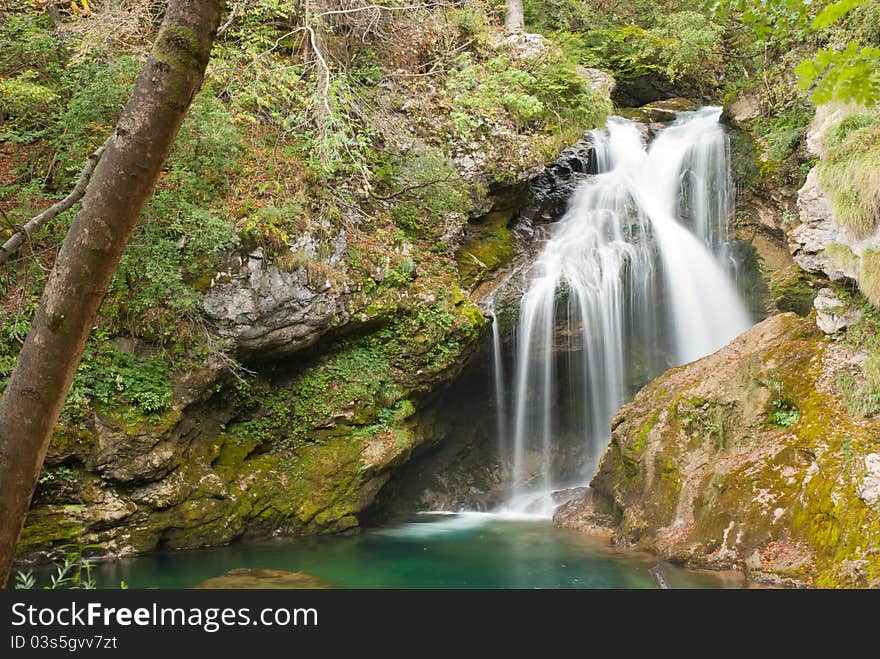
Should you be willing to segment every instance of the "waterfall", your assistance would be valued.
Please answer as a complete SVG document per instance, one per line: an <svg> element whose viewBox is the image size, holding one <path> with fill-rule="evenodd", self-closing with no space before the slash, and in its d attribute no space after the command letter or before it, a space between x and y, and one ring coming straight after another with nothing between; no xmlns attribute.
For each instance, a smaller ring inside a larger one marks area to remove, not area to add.
<svg viewBox="0 0 880 659"><path fill-rule="evenodd" d="M647 146L642 125L612 117L606 129L593 133L597 174L584 181L573 193L564 216L558 221L526 277L516 333L512 410L512 496L505 509L547 513L553 502L543 495L568 483L582 483L591 475L610 438L610 420L629 395L664 370L713 353L752 324L733 283L726 245L732 202L728 139L718 121L721 108L708 108L681 114ZM499 432L505 431L500 345L497 326L493 331ZM576 464L565 464L557 447L564 441L576 444Z"/></svg>
<svg viewBox="0 0 880 659"><path fill-rule="evenodd" d="M506 448L507 436L507 418L505 392L505 385L506 381L504 367L501 334L498 317L495 312L495 302L491 296L487 302L487 309L492 321L492 382L496 415L496 430L499 452L504 452Z"/></svg>

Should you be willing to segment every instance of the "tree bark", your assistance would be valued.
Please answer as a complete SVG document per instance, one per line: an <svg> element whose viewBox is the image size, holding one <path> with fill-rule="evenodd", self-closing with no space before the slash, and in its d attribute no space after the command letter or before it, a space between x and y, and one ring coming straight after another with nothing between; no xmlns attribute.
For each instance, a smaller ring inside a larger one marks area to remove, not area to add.
<svg viewBox="0 0 880 659"><path fill-rule="evenodd" d="M522 33L524 29L523 0L507 0L507 9L505 23L506 31L508 35Z"/></svg>
<svg viewBox="0 0 880 659"><path fill-rule="evenodd" d="M63 26L59 10L54 0L50 0L50 1L46 3L46 9L55 29L58 30Z"/></svg>
<svg viewBox="0 0 880 659"><path fill-rule="evenodd" d="M100 306L126 244L153 189L191 101L202 83L225 0L170 0L156 41L104 154L97 165L79 211L63 243L30 330L0 405L0 588L7 584L15 549L47 448Z"/></svg>

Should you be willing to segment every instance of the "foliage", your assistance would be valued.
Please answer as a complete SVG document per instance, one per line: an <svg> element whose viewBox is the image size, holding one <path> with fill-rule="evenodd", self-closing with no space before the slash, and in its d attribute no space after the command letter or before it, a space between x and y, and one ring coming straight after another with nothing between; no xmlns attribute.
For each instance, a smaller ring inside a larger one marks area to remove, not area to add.
<svg viewBox="0 0 880 659"><path fill-rule="evenodd" d="M569 56L584 66L598 67L609 71L619 80L626 81L646 76L663 78L671 83L683 82L707 89L716 84L722 67L722 27L714 22L697 6L681 7L682 3L666 2L635 2L611 8L600 2L577 2L573 0L530 0L525 3L527 23L530 27L549 34L551 39L561 46Z"/></svg>
<svg viewBox="0 0 880 659"><path fill-rule="evenodd" d="M793 426L800 419L800 411L793 405L787 401L775 400L772 403L772 408L769 417L769 421L773 424L783 428L787 428Z"/></svg>
<svg viewBox="0 0 880 659"><path fill-rule="evenodd" d="M880 101L880 48L876 45L863 45L854 39L841 48L827 47L822 49L811 59L804 61L797 69L801 87L812 90L812 99L817 105L834 100L856 103L871 107ZM853 10L863 6L868 7L872 5L874 23L880 16L875 3L858 0L838 0L827 5L815 17L812 23L813 30L823 30L842 22Z"/></svg>
<svg viewBox="0 0 880 659"><path fill-rule="evenodd" d="M72 545L66 545L58 548L62 550L72 547L65 554L61 563L56 563L56 573L50 576L50 583L43 588L48 590L67 589L95 589L96 585L92 575L93 562L82 555L88 549L98 549L98 545L92 545L81 548L77 548ZM31 571L26 572L17 572L15 579L15 589L34 589L37 584L36 578Z"/></svg>
<svg viewBox="0 0 880 659"><path fill-rule="evenodd" d="M860 103L870 107L880 100L880 52L877 29L880 7L874 0L839 0L817 4L808 0L763 0L757 3L746 0L730 0L717 4L717 14L728 17L734 15L753 31L760 43L769 46L777 52L800 48L809 43L817 48L796 67L801 89L810 91L812 101L818 105L832 100ZM867 38L870 43L863 43L862 38Z"/></svg>
<svg viewBox="0 0 880 659"><path fill-rule="evenodd" d="M820 182L829 195L835 212L835 219L859 237L870 235L880 223L880 157L880 111L853 113L844 118L827 133L825 146L828 154L818 163L818 173Z"/></svg>
<svg viewBox="0 0 880 659"><path fill-rule="evenodd" d="M574 63L566 57L552 51L548 51L526 60L513 60L509 54L502 52L485 62L478 62L470 52L458 56L446 82L446 89L453 102L452 119L457 136L462 140L470 140L480 134L486 134L494 121L510 116L519 131L532 130L547 130L560 123L572 122L587 125L597 125L607 111L602 105L588 81L579 74Z"/></svg>
<svg viewBox="0 0 880 659"><path fill-rule="evenodd" d="M99 342L97 346L88 346L76 375L63 411L62 420L79 421L85 418L93 401L113 410L119 410L125 416L134 420L142 418L156 419L169 409L172 401L171 379L172 367L162 356L140 357L122 352L108 342Z"/></svg>

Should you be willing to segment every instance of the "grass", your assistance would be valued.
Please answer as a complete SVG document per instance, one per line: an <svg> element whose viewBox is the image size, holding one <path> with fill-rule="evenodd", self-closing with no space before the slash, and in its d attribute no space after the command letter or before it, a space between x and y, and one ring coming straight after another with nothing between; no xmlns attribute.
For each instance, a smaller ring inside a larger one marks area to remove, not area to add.
<svg viewBox="0 0 880 659"><path fill-rule="evenodd" d="M880 223L880 111L853 113L840 121L828 134L826 140L828 156L819 163L818 170L820 183L829 195L837 222L847 228L859 239L871 235Z"/></svg>

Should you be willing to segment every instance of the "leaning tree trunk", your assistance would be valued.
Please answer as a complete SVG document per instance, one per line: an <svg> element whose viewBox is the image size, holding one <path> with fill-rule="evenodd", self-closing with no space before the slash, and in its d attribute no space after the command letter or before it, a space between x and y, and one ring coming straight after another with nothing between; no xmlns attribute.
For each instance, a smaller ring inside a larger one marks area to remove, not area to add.
<svg viewBox="0 0 880 659"><path fill-rule="evenodd" d="M0 588L7 584L18 538L49 443L91 329L123 251L161 171L191 101L202 83L225 0L171 0L152 50L104 154L94 172L79 211L63 243L30 330L0 405Z"/></svg>
<svg viewBox="0 0 880 659"><path fill-rule="evenodd" d="M507 0L507 8L505 24L507 34L513 34L522 33L524 29L523 0Z"/></svg>

